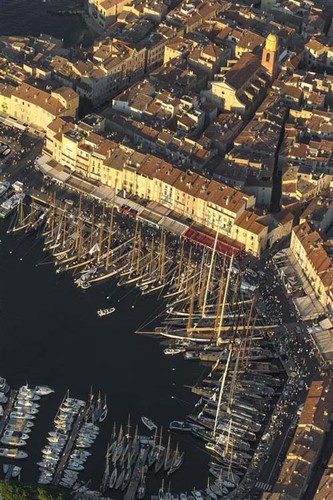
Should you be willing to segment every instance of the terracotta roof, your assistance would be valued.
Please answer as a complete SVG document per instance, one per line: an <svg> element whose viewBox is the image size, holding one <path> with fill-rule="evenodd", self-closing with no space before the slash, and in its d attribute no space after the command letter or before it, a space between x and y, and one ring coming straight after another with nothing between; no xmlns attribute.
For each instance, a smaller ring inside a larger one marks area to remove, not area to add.
<svg viewBox="0 0 333 500"><path fill-rule="evenodd" d="M64 112L66 108L54 97L47 93L35 87L29 85L23 82L19 87L17 87L13 93L14 97L16 97L26 102L28 102L40 107L49 113L55 116L59 115Z"/></svg>
<svg viewBox="0 0 333 500"><path fill-rule="evenodd" d="M250 53L244 53L241 57L227 72L225 76L225 82L229 85L236 90L238 90L242 88L246 82L250 80L258 71L261 67L260 61L257 57Z"/></svg>
<svg viewBox="0 0 333 500"><path fill-rule="evenodd" d="M245 210L237 219L235 222L236 225L242 229L255 234L259 235L265 230L266 226L265 226L259 222L258 223L259 216L254 213L247 210Z"/></svg>

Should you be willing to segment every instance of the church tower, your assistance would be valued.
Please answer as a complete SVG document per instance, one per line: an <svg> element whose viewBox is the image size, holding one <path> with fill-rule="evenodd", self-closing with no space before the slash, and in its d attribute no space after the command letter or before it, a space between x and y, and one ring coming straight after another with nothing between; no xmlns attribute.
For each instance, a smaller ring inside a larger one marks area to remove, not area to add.
<svg viewBox="0 0 333 500"><path fill-rule="evenodd" d="M261 63L270 77L272 81L277 77L278 73L278 39L276 35L270 32L266 39L265 46L263 50Z"/></svg>

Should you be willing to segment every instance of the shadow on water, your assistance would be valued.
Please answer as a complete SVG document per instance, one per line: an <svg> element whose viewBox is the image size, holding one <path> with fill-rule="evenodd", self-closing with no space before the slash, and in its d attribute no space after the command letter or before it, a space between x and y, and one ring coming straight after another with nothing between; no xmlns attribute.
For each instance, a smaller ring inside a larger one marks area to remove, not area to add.
<svg viewBox="0 0 333 500"><path fill-rule="evenodd" d="M23 466L22 479L27 481L36 480L38 473L36 463L41 459L41 448L45 445L47 432L51 430L53 418L65 392L68 388L73 396L86 398L91 387L106 393L109 405L109 415L104 423L85 470L81 477L85 479L93 478L94 484L98 485L102 477L106 444L114 422L126 424L128 412L131 416L132 431L142 415L147 415L164 428L164 438L166 442L168 423L174 419L184 419L196 400L185 385L195 384L203 369L196 363L186 362L180 357L168 357L163 355L158 339L135 335L134 331L150 316L158 304L154 298L137 297L135 290L128 294L129 289L118 288L112 280L83 292L76 288L70 275L55 273L53 265L35 266L44 256L41 242L30 251L35 239L26 240L19 246L17 237L7 236L3 222L0 228L0 312L1 324L0 375L5 376L11 386L18 387L27 381L32 384L48 384L56 390L55 394L43 400L27 450L29 457ZM202 444L190 436L174 434L171 440L175 447L177 441L186 453L184 466L172 477L172 489L179 491L204 486L206 481L208 456L203 450ZM148 475L148 493L156 492L163 476ZM96 314L97 308L115 305L116 313L100 319Z"/></svg>
<svg viewBox="0 0 333 500"><path fill-rule="evenodd" d="M73 0L7 0L0 1L0 35L38 36L42 33L50 35L64 40L65 46L69 46L76 43L92 42L84 22L80 16L66 14L59 16L51 14L51 11L64 10L68 10L80 2Z"/></svg>

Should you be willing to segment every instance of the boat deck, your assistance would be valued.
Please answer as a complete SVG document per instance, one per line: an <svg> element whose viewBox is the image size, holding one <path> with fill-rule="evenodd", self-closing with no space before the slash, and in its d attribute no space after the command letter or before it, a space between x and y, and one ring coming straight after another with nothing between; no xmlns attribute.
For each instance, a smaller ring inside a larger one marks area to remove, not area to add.
<svg viewBox="0 0 333 500"><path fill-rule="evenodd" d="M70 434L63 453L56 470L52 482L52 484L56 486L58 485L60 481L65 468L67 463L69 459L78 434L82 424L87 411L87 408L81 408L78 414Z"/></svg>
<svg viewBox="0 0 333 500"><path fill-rule="evenodd" d="M5 426L8 420L9 415L13 407L18 391L16 390L12 390L11 389L9 398L3 415L0 421L0 437L2 436Z"/></svg>
<svg viewBox="0 0 333 500"><path fill-rule="evenodd" d="M140 448L140 452L135 465L131 480L126 493L123 500L133 500L136 498L136 494L141 477L141 471L145 464L148 456L149 448L150 447Z"/></svg>
<svg viewBox="0 0 333 500"><path fill-rule="evenodd" d="M8 468L7 472L5 476L5 481L8 482L10 481L12 477L12 473L15 466L12 464L10 464Z"/></svg>

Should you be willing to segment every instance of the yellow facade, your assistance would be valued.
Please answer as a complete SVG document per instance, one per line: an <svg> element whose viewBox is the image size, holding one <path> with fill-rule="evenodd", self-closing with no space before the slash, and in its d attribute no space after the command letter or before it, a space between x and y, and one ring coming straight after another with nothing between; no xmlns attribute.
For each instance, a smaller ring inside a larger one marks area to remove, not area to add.
<svg viewBox="0 0 333 500"><path fill-rule="evenodd" d="M255 222L256 226L255 230L245 227L243 222L239 228L238 222L245 211L254 206L255 198L223 185L215 181L210 181L199 174L185 173L165 162L151 155L141 155L134 161L135 152L124 147L101 138L101 142L94 148L89 145L89 141L79 129L75 128L62 134L61 143L52 130L48 131L45 149L60 163L88 178L108 186L118 192L122 190L126 195L133 195L139 198L156 202L177 213L182 217L215 231L241 243L246 251L250 251L255 255L259 256L266 243L267 231L266 227ZM216 200L210 199L212 195L216 196Z"/></svg>
<svg viewBox="0 0 333 500"><path fill-rule="evenodd" d="M57 117L64 116L76 118L79 104L79 97L72 89L66 88L59 89L59 91L50 94L23 82L20 86L16 87L0 85L0 110L8 115L13 117L22 123L34 126L38 129L45 131L50 123Z"/></svg>

